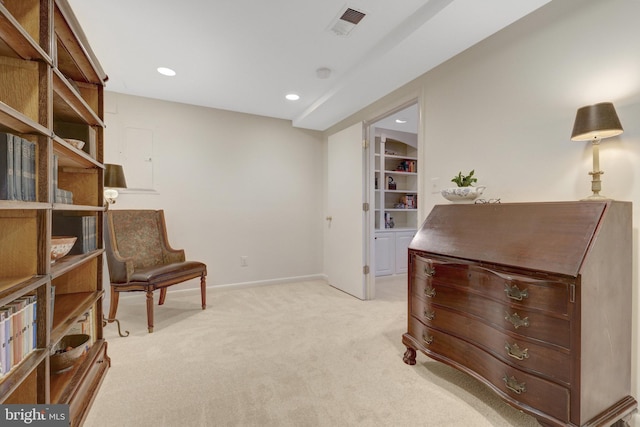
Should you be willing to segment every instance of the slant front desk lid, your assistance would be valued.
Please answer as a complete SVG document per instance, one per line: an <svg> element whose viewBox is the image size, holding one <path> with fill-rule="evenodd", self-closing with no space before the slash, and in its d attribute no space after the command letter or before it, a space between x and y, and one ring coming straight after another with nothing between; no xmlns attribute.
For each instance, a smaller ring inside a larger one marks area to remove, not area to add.
<svg viewBox="0 0 640 427"><path fill-rule="evenodd" d="M622 211L629 216L631 212L631 202L601 201L488 204L456 204L435 206L408 248L445 256L567 275L575 277L579 274L582 263L598 232L597 228L601 218L614 202L628 205Z"/></svg>

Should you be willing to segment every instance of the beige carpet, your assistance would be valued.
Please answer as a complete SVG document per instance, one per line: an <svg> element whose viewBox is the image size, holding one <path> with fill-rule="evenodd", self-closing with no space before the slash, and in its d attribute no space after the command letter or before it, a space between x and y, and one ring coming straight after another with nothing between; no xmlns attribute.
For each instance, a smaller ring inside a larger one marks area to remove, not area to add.
<svg viewBox="0 0 640 427"><path fill-rule="evenodd" d="M119 338L114 323L105 328L112 365L89 414L85 426L355 426L507 426L538 427L534 419L514 409L492 394L486 387L470 377L420 354L416 366L404 365L401 336L406 330L406 278L378 280L376 300L362 302L319 281L224 290L209 289L207 311L200 310L198 291L169 292L165 306L156 307L155 333L147 334L144 295L139 293L121 298L118 316L131 334L129 338Z"/></svg>

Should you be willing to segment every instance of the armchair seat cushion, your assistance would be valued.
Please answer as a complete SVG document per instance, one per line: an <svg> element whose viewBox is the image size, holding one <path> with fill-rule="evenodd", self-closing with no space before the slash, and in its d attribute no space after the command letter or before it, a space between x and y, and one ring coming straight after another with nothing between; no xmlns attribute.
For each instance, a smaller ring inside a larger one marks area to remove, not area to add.
<svg viewBox="0 0 640 427"><path fill-rule="evenodd" d="M130 282L146 282L151 285L166 283L178 278L183 281L186 276L200 277L204 271L206 274L206 264L196 261L183 261L185 262L173 263L150 267L135 269L130 278ZM113 284L117 286L119 284ZM127 285L123 283L122 285Z"/></svg>

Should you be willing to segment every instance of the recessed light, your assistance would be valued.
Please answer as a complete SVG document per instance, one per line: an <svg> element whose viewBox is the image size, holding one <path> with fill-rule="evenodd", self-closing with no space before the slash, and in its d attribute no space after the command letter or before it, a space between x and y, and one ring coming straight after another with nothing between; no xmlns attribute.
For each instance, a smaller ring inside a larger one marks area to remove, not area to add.
<svg viewBox="0 0 640 427"><path fill-rule="evenodd" d="M176 72L172 69L165 67L158 67L157 70L160 74L167 76L175 76L176 74Z"/></svg>
<svg viewBox="0 0 640 427"><path fill-rule="evenodd" d="M292 101L296 101L300 99L300 96L294 93L290 93L285 96L286 99Z"/></svg>
<svg viewBox="0 0 640 427"><path fill-rule="evenodd" d="M399 124L403 124L407 123L407 120L401 119L396 119L395 122Z"/></svg>

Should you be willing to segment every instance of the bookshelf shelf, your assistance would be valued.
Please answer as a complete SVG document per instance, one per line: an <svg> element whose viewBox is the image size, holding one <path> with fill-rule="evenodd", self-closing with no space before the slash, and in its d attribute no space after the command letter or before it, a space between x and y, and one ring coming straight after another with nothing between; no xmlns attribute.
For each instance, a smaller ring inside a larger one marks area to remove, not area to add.
<svg viewBox="0 0 640 427"><path fill-rule="evenodd" d="M54 115L59 120L72 122L81 121L90 125L104 127L104 123L97 115L94 111L72 86L59 70L54 68L53 70L54 108Z"/></svg>
<svg viewBox="0 0 640 427"><path fill-rule="evenodd" d="M59 137L54 137L54 142L53 149L55 154L59 156L58 167L70 167L82 169L99 168L104 168L97 160L93 158L87 153L72 146Z"/></svg>
<svg viewBox="0 0 640 427"><path fill-rule="evenodd" d="M33 276L29 277L4 278L0 280L0 306L4 306L10 301L23 296L46 284L48 277L46 276Z"/></svg>
<svg viewBox="0 0 640 427"><path fill-rule="evenodd" d="M7 352L0 352L0 403L25 404L68 404L70 408L70 425L76 427L82 424L110 364L102 328L102 302L104 295L102 279L103 253L102 241L103 195L103 145L104 141L103 94L106 77L90 47L79 24L66 0L1 0L0 5L0 129L4 152L0 152L0 189L5 200L0 200L0 339L6 343L5 325L27 325L29 334L13 360L6 361ZM50 372L49 354L63 336L76 329L86 313L92 345L81 362L64 375ZM92 244L82 246L82 253L68 255L51 265L50 252L54 221L59 216L81 217L81 237ZM10 140L13 153L12 159L29 166L18 173L9 167ZM62 138L82 139L88 149L79 150ZM64 133L77 129L85 138ZM28 147L17 156L18 147Z"/></svg>
<svg viewBox="0 0 640 427"><path fill-rule="evenodd" d="M418 226L417 206L418 161L417 154L417 137L405 133L381 130L380 135L376 135L376 141L373 167L376 186L374 193L375 203L375 232L376 276L390 275L406 272L406 254L408 245ZM413 136L412 140L404 139Z"/></svg>
<svg viewBox="0 0 640 427"><path fill-rule="evenodd" d="M102 297L102 292L77 292L79 293L67 294L56 297L54 304L54 311L53 324L51 333L52 337L52 341L59 341L67 332L92 306L92 305Z"/></svg>
<svg viewBox="0 0 640 427"><path fill-rule="evenodd" d="M50 136L52 131L34 121L22 113L18 111L1 101L0 102L0 131L12 133L11 132L27 134L39 134L45 136Z"/></svg>
<svg viewBox="0 0 640 427"><path fill-rule="evenodd" d="M68 255L62 258L52 265L51 272L51 278L54 279L66 273L75 269L81 265L92 260L97 257L103 254L104 250L101 248L85 254L72 255Z"/></svg>
<svg viewBox="0 0 640 427"><path fill-rule="evenodd" d="M23 27L4 4L0 4L0 29L4 35L0 45L0 54L7 56L30 60L37 59L51 65L52 61L49 55L39 46L35 40ZM24 8L25 3L29 7L28 2L25 2L21 5L13 5L11 6ZM16 10L16 12L24 12L24 10Z"/></svg>

